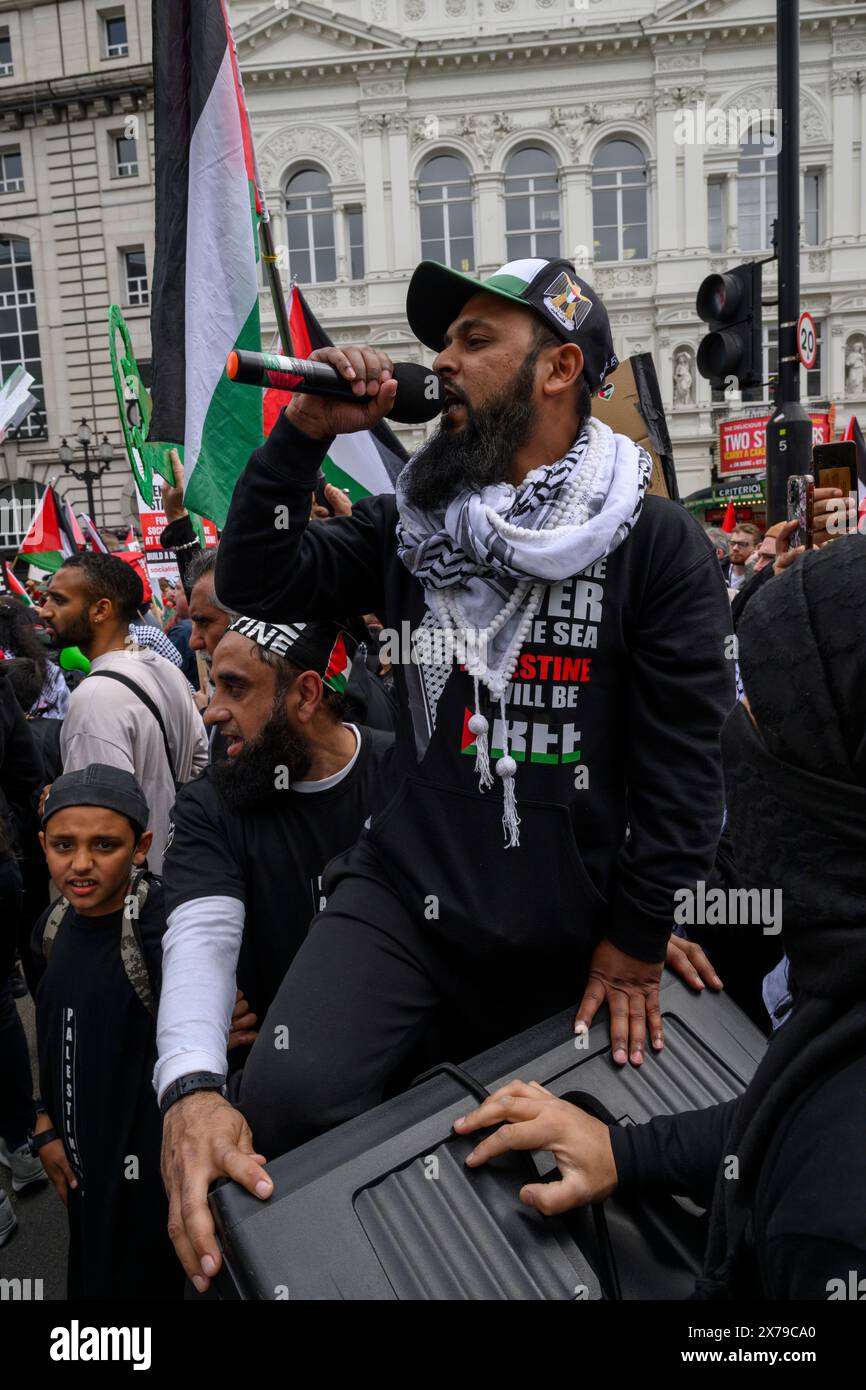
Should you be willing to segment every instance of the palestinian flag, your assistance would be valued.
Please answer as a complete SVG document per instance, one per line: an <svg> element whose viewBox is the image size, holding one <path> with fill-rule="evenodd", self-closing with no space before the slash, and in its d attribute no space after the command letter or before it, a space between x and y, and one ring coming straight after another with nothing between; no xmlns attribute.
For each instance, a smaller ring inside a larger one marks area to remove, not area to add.
<svg viewBox="0 0 866 1390"><path fill-rule="evenodd" d="M64 499L64 508L67 525L67 531L72 537L73 542L77 550L86 547L86 541L75 514L74 509L68 499Z"/></svg>
<svg viewBox="0 0 866 1390"><path fill-rule="evenodd" d="M262 398L259 392L237 388L225 375L226 356L234 349L261 350L258 296L258 223L266 211L257 175L243 89L224 0L153 0L156 170L156 233L151 330L154 349L150 441L183 441L187 507L224 525L234 484L253 450L262 443Z"/></svg>
<svg viewBox="0 0 866 1390"><path fill-rule="evenodd" d="M91 518L86 514L82 512L81 521L81 526L85 536L85 544L90 543L95 553L108 553L108 547L96 527Z"/></svg>
<svg viewBox="0 0 866 1390"><path fill-rule="evenodd" d="M77 552L77 544L66 513L64 504L59 500L53 488L49 485L44 493L27 534L19 549L19 553L39 557L34 562L42 572L54 573L64 561Z"/></svg>
<svg viewBox="0 0 866 1390"><path fill-rule="evenodd" d="M8 592L14 595L27 607L35 607L26 589L17 579L10 564L7 560L5 563L5 571L6 587Z"/></svg>
<svg viewBox="0 0 866 1390"><path fill-rule="evenodd" d="M326 670L323 676L323 683L339 694L345 692L352 666L352 662L347 653L342 634L339 634L331 652Z"/></svg>
<svg viewBox="0 0 866 1390"><path fill-rule="evenodd" d="M353 503L366 496L394 492L394 483L408 456L405 450L384 420L373 430L338 436L334 441L322 465L322 470L330 483L347 492ZM317 320L298 286L293 286L288 306L293 356L307 358L315 349L333 345ZM269 434L280 412L291 401L291 393L268 389L264 396L264 430Z"/></svg>

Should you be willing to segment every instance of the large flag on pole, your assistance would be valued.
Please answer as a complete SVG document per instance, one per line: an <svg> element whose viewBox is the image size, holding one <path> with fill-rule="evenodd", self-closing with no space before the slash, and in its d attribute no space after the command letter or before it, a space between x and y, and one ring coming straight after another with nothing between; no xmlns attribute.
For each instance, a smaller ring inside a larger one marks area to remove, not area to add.
<svg viewBox="0 0 866 1390"><path fill-rule="evenodd" d="M366 496L394 491L394 483L407 458L405 450L384 420L373 430L337 436L321 466L329 482L347 492L352 503ZM307 358L315 349L333 345L297 286L292 286L289 302L289 323L294 356ZM281 410L291 399L291 393L269 390L264 397L264 433L269 434Z"/></svg>
<svg viewBox="0 0 866 1390"><path fill-rule="evenodd" d="M224 0L153 0L156 163L156 237L151 324L153 355L151 441L183 441L187 505L223 525L234 484L249 456L263 439L261 393L233 386L223 371L228 353L237 348L261 350L258 292L258 219L267 213L256 169L243 90Z"/></svg>

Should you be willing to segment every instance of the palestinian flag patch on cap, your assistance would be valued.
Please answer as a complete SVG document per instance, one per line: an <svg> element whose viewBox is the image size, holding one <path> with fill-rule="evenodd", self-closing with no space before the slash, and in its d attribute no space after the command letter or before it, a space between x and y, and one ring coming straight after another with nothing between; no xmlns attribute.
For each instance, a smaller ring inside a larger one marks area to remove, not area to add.
<svg viewBox="0 0 866 1390"><path fill-rule="evenodd" d="M593 301L583 293L580 286L569 275L566 271L562 271L544 291L543 302L548 311L558 319L562 326L572 332L576 332L591 310Z"/></svg>
<svg viewBox="0 0 866 1390"><path fill-rule="evenodd" d="M323 677L323 683L341 695L345 692L351 670L351 660L347 653L342 633L337 638L331 651L327 668Z"/></svg>

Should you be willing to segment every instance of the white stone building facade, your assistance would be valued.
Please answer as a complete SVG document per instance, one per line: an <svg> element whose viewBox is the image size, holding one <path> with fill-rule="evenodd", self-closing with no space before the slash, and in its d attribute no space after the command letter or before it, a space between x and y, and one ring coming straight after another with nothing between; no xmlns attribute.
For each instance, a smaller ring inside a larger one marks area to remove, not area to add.
<svg viewBox="0 0 866 1390"><path fill-rule="evenodd" d="M521 254L569 255L607 302L619 356L650 350L657 364L683 495L709 483L720 409L693 362L704 327L695 314L695 292L704 275L769 253L775 193L773 160L748 132L731 144L682 136L701 110L772 112L775 105L775 0L328 0L232 0L231 11L260 167L285 275L296 274L323 325L336 341L372 342L403 358L431 358L410 336L403 311L411 269L426 254L483 275ZM131 304L124 257L129 246L144 248L146 277L152 276L153 225L148 3L65 0L9 6L0 1L0 60L4 24L20 36L23 116L16 128L4 103L20 78L0 76L0 145L22 145L24 192L0 195L0 238L24 236L31 241L48 438L4 445L6 476L46 477L60 438L84 412L117 443L103 319L110 298L123 303L139 356L150 357L146 306ZM820 362L802 382L807 403L835 402L838 426L866 412L866 156L866 5L835 0L801 0L801 300L819 325ZM129 114L140 119L137 175L117 175L111 138ZM129 52L109 60L104 51L106 18L125 12ZM775 307L765 307L766 373L774 369ZM116 465L105 503L116 517L126 481ZM764 266L764 298L775 298L775 265ZM42 114L57 109L64 73L70 96L58 119ZM263 317L268 334L275 326L267 290L262 288ZM52 22L64 30L63 64L50 34ZM401 430L409 446L419 434Z"/></svg>
<svg viewBox="0 0 866 1390"><path fill-rule="evenodd" d="M7 550L29 515L32 494L50 479L82 509L86 509L86 489L65 472L57 451L64 437L74 451L73 467L82 470L85 456L75 437L84 417L92 434L91 461L105 435L115 448L116 461L95 488L97 523L119 525L127 517L130 471L122 456L117 407L108 354L107 314L110 302L122 304L139 355L150 358L148 279L153 255L152 75L149 0L113 5L100 0L33 0L29 3L0 3L0 367L5 378L18 357L37 380L40 408L13 437L0 444L0 478L16 484L0 488L0 550Z"/></svg>

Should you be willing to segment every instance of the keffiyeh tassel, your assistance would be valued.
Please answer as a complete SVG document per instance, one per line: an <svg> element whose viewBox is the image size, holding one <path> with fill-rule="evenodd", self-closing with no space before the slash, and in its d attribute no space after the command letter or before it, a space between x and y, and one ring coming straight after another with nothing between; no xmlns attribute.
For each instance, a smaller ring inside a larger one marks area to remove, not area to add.
<svg viewBox="0 0 866 1390"><path fill-rule="evenodd" d="M474 703L475 711L468 721L469 731L475 736L476 750L475 772L479 775L479 790L483 791L492 787L494 782L491 772L489 756L489 727L487 719L480 713L479 680L477 675L474 679Z"/></svg>
<svg viewBox="0 0 866 1390"><path fill-rule="evenodd" d="M516 795L516 780L517 765L515 759L509 754L505 700L503 695L500 700L500 712L503 728L503 741L504 747L503 756L496 762L496 773L503 781L503 827L505 834L505 848L519 847L519 832L520 818L517 812Z"/></svg>

